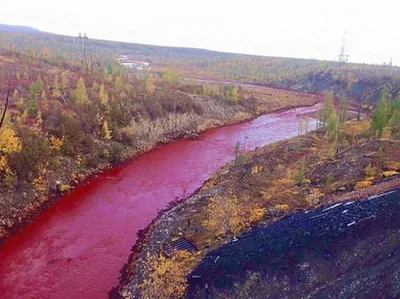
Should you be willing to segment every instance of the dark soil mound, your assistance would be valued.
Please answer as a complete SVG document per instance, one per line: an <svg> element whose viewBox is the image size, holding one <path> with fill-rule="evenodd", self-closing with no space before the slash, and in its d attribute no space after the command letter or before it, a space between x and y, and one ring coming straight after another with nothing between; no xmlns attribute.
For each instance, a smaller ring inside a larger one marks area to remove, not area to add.
<svg viewBox="0 0 400 299"><path fill-rule="evenodd" d="M334 205L292 215L264 228L255 228L248 233L210 253L192 273L188 290L188 298L355 298L398 298L400 294L400 239L398 238L400 230L400 191L394 191L381 196L361 201L334 204Z"/></svg>

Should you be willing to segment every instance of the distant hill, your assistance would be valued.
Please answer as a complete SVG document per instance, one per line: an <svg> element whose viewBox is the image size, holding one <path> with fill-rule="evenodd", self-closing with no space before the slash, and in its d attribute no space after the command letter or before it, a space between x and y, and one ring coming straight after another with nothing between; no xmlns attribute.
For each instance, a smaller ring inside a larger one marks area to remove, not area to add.
<svg viewBox="0 0 400 299"><path fill-rule="evenodd" d="M400 97L400 67L349 63L345 65L341 64L336 61L322 61L311 59L259 56L233 53L227 53L194 48L176 47L170 47L94 39L89 36L87 43L91 48L95 61L106 66L112 66L118 56L126 56L131 60L149 63L153 72L160 71L170 67L182 75L189 78L205 78L213 80L225 80L269 86L293 90L313 92L322 94L332 90L337 97L346 96L358 102L364 102L375 103L379 98L384 85L393 97ZM45 47L60 61L71 62L76 54L76 36L68 36L42 31L31 27L23 26L4 25L0 24L0 50L4 49L3 45L12 45L14 51L23 53L29 50L34 50L40 54Z"/></svg>
<svg viewBox="0 0 400 299"><path fill-rule="evenodd" d="M30 27L26 26L13 25L1 24L0 25L0 31L14 32L29 33L41 33L41 31L35 28Z"/></svg>

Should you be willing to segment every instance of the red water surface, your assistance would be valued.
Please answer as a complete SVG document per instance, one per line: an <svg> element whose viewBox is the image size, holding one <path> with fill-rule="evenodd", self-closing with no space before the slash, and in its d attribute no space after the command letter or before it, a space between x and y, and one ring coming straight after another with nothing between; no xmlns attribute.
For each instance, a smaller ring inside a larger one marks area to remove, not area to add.
<svg viewBox="0 0 400 299"><path fill-rule="evenodd" d="M142 229L157 215L157 211L166 207L167 203L183 196L187 196L200 186L207 177L234 157L233 146L238 141L245 144L246 150L250 150L268 143L296 135L298 126L299 114L315 111L317 106L294 109L286 112L265 115L246 123L211 130L203 134L196 140L183 140L162 146L157 150L143 155L128 164L103 173L86 184L78 187L72 192L58 201L18 233L10 237L0 249L0 297L9 299L14 298L106 298L109 290L118 283L119 271L127 260L138 230Z"/></svg>

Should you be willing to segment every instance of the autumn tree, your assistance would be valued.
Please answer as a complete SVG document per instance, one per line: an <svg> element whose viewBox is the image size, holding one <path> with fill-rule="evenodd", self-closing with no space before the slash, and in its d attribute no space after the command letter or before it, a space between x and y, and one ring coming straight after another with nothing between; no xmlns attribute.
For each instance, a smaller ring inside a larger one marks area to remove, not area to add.
<svg viewBox="0 0 400 299"><path fill-rule="evenodd" d="M110 131L107 120L106 119L103 123L102 128L102 138L105 140L110 140L112 138L111 135L112 132Z"/></svg>
<svg viewBox="0 0 400 299"><path fill-rule="evenodd" d="M52 97L56 99L60 97L61 93L60 91L60 87L58 75L55 75L54 81L53 84Z"/></svg>
<svg viewBox="0 0 400 299"><path fill-rule="evenodd" d="M62 92L66 92L69 87L70 82L69 78L69 74L68 71L64 70L61 75L61 83L60 87Z"/></svg>
<svg viewBox="0 0 400 299"><path fill-rule="evenodd" d="M100 101L102 105L107 106L108 104L108 95L104 85L103 83L100 87L99 94Z"/></svg>
<svg viewBox="0 0 400 299"><path fill-rule="evenodd" d="M86 89L85 83L83 78L80 78L77 83L76 88L74 91L73 95L76 102L77 103L83 104L87 104L89 101Z"/></svg>
<svg viewBox="0 0 400 299"><path fill-rule="evenodd" d="M144 80L144 89L146 94L148 95L152 95L154 91L154 80L153 76L149 73L146 73Z"/></svg>
<svg viewBox="0 0 400 299"><path fill-rule="evenodd" d="M11 154L19 152L21 149L21 142L19 137L17 137L15 131L11 128L7 127L0 130L0 176L5 184L8 186L14 183L16 179L14 170L10 167L9 162L9 157Z"/></svg>
<svg viewBox="0 0 400 299"><path fill-rule="evenodd" d="M161 76L164 83L177 83L179 80L179 76L175 71L170 68L166 68L162 73Z"/></svg>

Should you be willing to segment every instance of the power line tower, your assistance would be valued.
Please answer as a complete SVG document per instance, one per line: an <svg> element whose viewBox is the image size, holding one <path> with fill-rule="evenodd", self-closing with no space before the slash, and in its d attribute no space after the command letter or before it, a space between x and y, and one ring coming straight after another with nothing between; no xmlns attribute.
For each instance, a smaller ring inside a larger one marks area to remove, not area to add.
<svg viewBox="0 0 400 299"><path fill-rule="evenodd" d="M340 53L338 57L338 59L339 63L344 64L346 64L348 61L349 55L346 54L347 35L347 32L344 32L342 40L342 43Z"/></svg>
<svg viewBox="0 0 400 299"><path fill-rule="evenodd" d="M75 47L77 56L77 60L78 64L82 64L86 69L87 72L90 72L92 68L92 51L91 47L89 43L89 40L85 32L83 36L82 36L80 32L79 34L75 41Z"/></svg>

